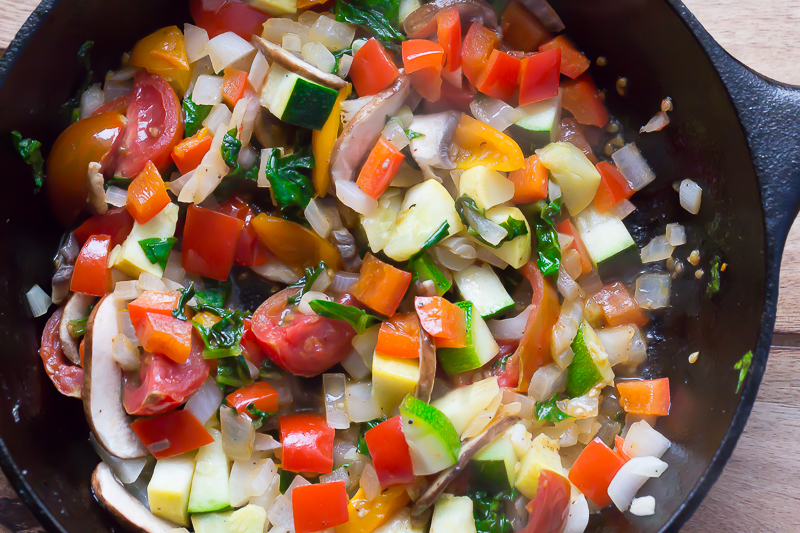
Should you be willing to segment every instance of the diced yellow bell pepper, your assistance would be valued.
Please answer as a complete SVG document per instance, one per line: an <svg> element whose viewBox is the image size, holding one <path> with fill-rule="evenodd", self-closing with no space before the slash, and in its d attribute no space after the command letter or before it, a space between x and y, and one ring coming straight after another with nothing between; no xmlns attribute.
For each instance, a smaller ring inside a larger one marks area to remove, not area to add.
<svg viewBox="0 0 800 533"><path fill-rule="evenodd" d="M197 323L206 327L210 327L214 325L222 320L219 316L208 312L200 312L193 317L192 320Z"/></svg>
<svg viewBox="0 0 800 533"><path fill-rule="evenodd" d="M312 150L315 161L315 167L312 171L313 181L317 197L322 197L326 195L330 180L329 170L332 150L339 133L339 129L341 122L341 103L349 97L353 86L349 84L340 90L331 112L323 128L312 132Z"/></svg>
<svg viewBox="0 0 800 533"><path fill-rule="evenodd" d="M411 500L404 487L394 486L383 491L371 501L366 498L363 488L358 491L349 502L348 507L349 521L335 528L335 533L371 533L377 528L384 524Z"/></svg>
<svg viewBox="0 0 800 533"><path fill-rule="evenodd" d="M524 166L524 158L521 150L515 141L503 133L480 121L464 115L460 120L453 137L453 143L456 149L454 160L458 169L466 170L481 165L493 170L508 172L520 169Z"/></svg>

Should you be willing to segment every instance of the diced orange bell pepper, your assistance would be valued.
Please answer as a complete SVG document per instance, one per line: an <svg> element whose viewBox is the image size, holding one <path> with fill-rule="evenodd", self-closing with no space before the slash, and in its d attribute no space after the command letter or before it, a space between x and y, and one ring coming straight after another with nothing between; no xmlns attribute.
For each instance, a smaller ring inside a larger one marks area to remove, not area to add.
<svg viewBox="0 0 800 533"><path fill-rule="evenodd" d="M301 269L316 266L320 261L324 261L329 269L338 270L341 264L341 257L337 249L327 240L320 237L313 231L294 222L261 213L250 221L259 238L274 255L281 261L291 267Z"/></svg>
<svg viewBox="0 0 800 533"><path fill-rule="evenodd" d="M111 272L108 266L108 257L110 250L110 237L106 235L91 235L83 246L76 261L70 285L70 291L102 297L111 289L112 283Z"/></svg>
<svg viewBox="0 0 800 533"><path fill-rule="evenodd" d="M425 68L437 68L441 69L444 62L444 51L441 45L426 39L410 39L402 42L402 55L405 72L409 74Z"/></svg>
<svg viewBox="0 0 800 533"><path fill-rule="evenodd" d="M241 388L227 396L227 404L236 409L239 414L247 413L247 408L252 403L256 409L268 413L273 413L278 411L278 391L266 382L258 382Z"/></svg>
<svg viewBox="0 0 800 533"><path fill-rule="evenodd" d="M359 96L368 96L376 94L387 88L398 78L400 74L391 57L379 41L371 37L354 55L349 74L355 89Z"/></svg>
<svg viewBox="0 0 800 533"><path fill-rule="evenodd" d="M486 65L475 84L479 91L492 97L508 102L510 102L519 86L519 77L521 60L498 50L493 50Z"/></svg>
<svg viewBox="0 0 800 533"><path fill-rule="evenodd" d="M441 297L419 297L415 298L414 306L422 328L433 337L437 348L461 348L466 346L466 318L464 312L461 308Z"/></svg>
<svg viewBox="0 0 800 533"><path fill-rule="evenodd" d="M172 317L172 311L177 308L181 294L177 291L167 292L146 291L134 300L128 303L128 309L131 321L136 328L144 318L147 313L154 313Z"/></svg>
<svg viewBox="0 0 800 533"><path fill-rule="evenodd" d="M462 71L467 78L473 85L477 85L480 76L488 63L493 51L498 47L498 38L495 32L486 28L478 22L474 22L470 27L464 39L462 46Z"/></svg>
<svg viewBox="0 0 800 533"><path fill-rule="evenodd" d="M559 35L553 39L543 44L539 48L540 51L545 51L560 48L562 52L561 69L561 73L570 78L574 79L583 74L589 68L590 63L587 57L577 50L567 37L563 35Z"/></svg>
<svg viewBox="0 0 800 533"><path fill-rule="evenodd" d="M141 173L131 182L128 189L126 203L126 208L134 219L140 224L145 224L161 211L170 201L165 185L158 170L152 161L148 161Z"/></svg>
<svg viewBox="0 0 800 533"><path fill-rule="evenodd" d="M322 483L305 485L295 488L292 492L292 504L295 533L313 533L319 531L328 530L333 527L346 523L349 519L348 510L348 497L344 481L334 481Z"/></svg>
<svg viewBox="0 0 800 533"><path fill-rule="evenodd" d="M568 80L562 83L562 106L574 115L575 119L582 124L603 127L607 124L609 117L608 112L593 81L587 74L574 80Z"/></svg>
<svg viewBox="0 0 800 533"><path fill-rule="evenodd" d="M359 278L351 289L352 293L358 300L372 309L386 316L393 316L410 285L412 277L411 273L400 270L376 258L368 252L362 264Z"/></svg>
<svg viewBox="0 0 800 533"><path fill-rule="evenodd" d="M363 488L359 488L358 492L350 500L348 504L348 522L335 527L335 533L371 533L386 522L399 511L408 504L410 498L404 486L393 486L379 493L372 499L367 498Z"/></svg>
<svg viewBox="0 0 800 533"><path fill-rule="evenodd" d="M210 131L207 127L203 127L193 136L185 139L173 148L172 154L172 158L181 174L185 174L197 168L205 155L207 154L213 141L213 137Z"/></svg>
<svg viewBox="0 0 800 533"><path fill-rule="evenodd" d="M556 226L557 231L562 234L572 236L574 241L565 249L573 249L579 252L582 271L582 274L586 274L591 271L593 264L586 248L582 240L578 231L568 218Z"/></svg>
<svg viewBox="0 0 800 533"><path fill-rule="evenodd" d="M227 67L224 72L223 80L222 93L223 100L230 108L234 107L239 100L244 96L248 81L248 73L231 67Z"/></svg>
<svg viewBox="0 0 800 533"><path fill-rule="evenodd" d="M458 168L466 170L482 164L491 170L510 172L523 168L525 161L521 150L515 141L503 133L480 121L464 114L460 120L453 137L453 144L455 148L455 154L453 158Z"/></svg>
<svg viewBox="0 0 800 533"><path fill-rule="evenodd" d="M419 331L420 325L418 316L414 313L406 315L396 315L384 322L381 326L375 351L382 354L395 357L412 359L419 357Z"/></svg>
<svg viewBox="0 0 800 533"><path fill-rule="evenodd" d="M538 156L534 154L526 159L524 167L514 171L509 174L508 179L514 184L515 188L514 195L512 199L512 203L519 204L526 203L547 198L548 194L548 170L541 162Z"/></svg>
<svg viewBox="0 0 800 533"><path fill-rule="evenodd" d="M634 192L627 181L614 164L605 161L597 164L596 167L601 176L601 181L594 199L595 206L600 213L605 213L619 202L632 196Z"/></svg>
<svg viewBox="0 0 800 533"><path fill-rule="evenodd" d="M631 324L639 326L643 326L648 322L648 318L643 312L636 301L621 282L616 282L606 286L592 297L601 308L604 316L608 325L613 327L622 325Z"/></svg>
<svg viewBox="0 0 800 533"><path fill-rule="evenodd" d="M437 13L436 17L437 23L437 37L438 43L442 46L445 57L445 68L450 72L456 72L461 66L461 24L459 12L455 7L451 7Z"/></svg>
<svg viewBox="0 0 800 533"><path fill-rule="evenodd" d="M530 281L533 293L531 305L532 309L527 322L524 333L516 352L519 359L520 374L518 387L520 391L527 392L531 377L535 371L549 363L552 357L550 351L550 345L553 327L558 319L559 311L559 304L558 295L554 288L544 278L536 263L529 262L519 270Z"/></svg>
<svg viewBox="0 0 800 533"><path fill-rule="evenodd" d="M604 507L610 504L611 500L607 492L609 484L624 464L624 460L599 439L595 438L581 453L569 471L569 479L585 496L599 507Z"/></svg>
<svg viewBox="0 0 800 533"><path fill-rule="evenodd" d="M523 6L517 0L513 0L502 13L500 24L503 34L503 43L508 49L524 52L531 52L552 38L552 34Z"/></svg>
<svg viewBox="0 0 800 533"><path fill-rule="evenodd" d="M662 379L646 380L624 381L617 382L617 388L620 394L620 402L625 412L635 414L657 416L668 416L671 402L669 384L669 378L660 378Z"/></svg>
<svg viewBox="0 0 800 533"><path fill-rule="evenodd" d="M168 316L156 313L146 313L144 318L136 328L136 333L144 349L149 352L163 354L179 364L186 362L191 351L192 327L190 323Z"/></svg>
<svg viewBox="0 0 800 533"><path fill-rule="evenodd" d="M378 199L387 188L405 160L405 155L382 135L381 135L369 155L358 176L356 183L360 189L373 198Z"/></svg>

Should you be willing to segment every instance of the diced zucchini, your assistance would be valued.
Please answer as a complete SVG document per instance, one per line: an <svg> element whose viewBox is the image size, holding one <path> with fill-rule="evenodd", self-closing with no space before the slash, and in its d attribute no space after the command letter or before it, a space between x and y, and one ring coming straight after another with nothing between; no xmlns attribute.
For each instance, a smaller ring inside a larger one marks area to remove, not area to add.
<svg viewBox="0 0 800 533"><path fill-rule="evenodd" d="M227 512L215 512L192 514L191 520L194 533L228 533L228 517L232 514L232 510Z"/></svg>
<svg viewBox="0 0 800 533"><path fill-rule="evenodd" d="M467 496L454 496L451 494L443 494L436 500L429 533L476 533L476 528L473 513L473 501Z"/></svg>
<svg viewBox="0 0 800 533"><path fill-rule="evenodd" d="M503 435L480 451L473 459L473 474L479 486L486 486L488 490L500 492L513 488L515 479L515 466L517 462L517 457L509 435Z"/></svg>
<svg viewBox="0 0 800 533"><path fill-rule="evenodd" d="M596 385L602 382L610 382L615 376L608 360L608 356L600 340L591 326L584 320L580 327L576 336L571 345L574 355L573 359L568 369L566 392L570 397L576 397L584 395Z"/></svg>
<svg viewBox="0 0 800 533"><path fill-rule="evenodd" d="M521 235L508 242L503 243L499 248L495 249L475 239L473 239L477 244L489 250L501 259L517 270L527 263L531 255L531 239L532 235L530 226L521 210L515 207L497 206L486 211L486 218L498 224L501 224L507 221L509 217L519 220L525 221L526 226L528 231L526 235Z"/></svg>
<svg viewBox="0 0 800 533"><path fill-rule="evenodd" d="M479 413L488 407L500 392L497 377L490 377L467 386L454 389L432 403L433 406L443 413L449 419L459 436L462 434Z"/></svg>
<svg viewBox="0 0 800 533"><path fill-rule="evenodd" d="M192 515L192 524L195 533L263 533L267 520L266 510L258 505L250 504L235 511L205 513Z"/></svg>
<svg viewBox="0 0 800 533"><path fill-rule="evenodd" d="M372 216L361 216L361 223L367 237L370 249L375 253L382 251L388 242L391 235L391 231L398 216L403 199L401 190L397 188L389 188L378 200L378 207Z"/></svg>
<svg viewBox="0 0 800 533"><path fill-rule="evenodd" d="M153 238L168 238L174 235L178 219L179 207L174 203L169 203L165 208L145 224L134 223L131 232L123 243L112 250L109 259L109 264L128 275L137 278L143 272L147 272L159 278L163 276L163 270L160 265L151 263L138 241Z"/></svg>
<svg viewBox="0 0 800 533"><path fill-rule="evenodd" d="M522 118L513 125L511 131L528 140L539 147L555 141L559 134L561 115L561 90L558 96L516 108L523 114Z"/></svg>
<svg viewBox="0 0 800 533"><path fill-rule="evenodd" d="M213 428L208 430L214 438L214 442L200 448L197 454L195 462L195 468L190 495L188 509L189 513L201 513L221 510L230 506L229 489L229 462L222 445L222 434Z"/></svg>
<svg viewBox="0 0 800 533"><path fill-rule="evenodd" d="M498 171L491 170L481 165L463 171L459 181L459 194L468 196L473 199L479 209L488 209L504 203L510 201L514 194L514 184Z"/></svg>
<svg viewBox="0 0 800 533"><path fill-rule="evenodd" d="M252 5L258 9L274 16L280 16L297 13L296 0L246 0Z"/></svg>
<svg viewBox="0 0 800 533"><path fill-rule="evenodd" d="M155 515L180 525L189 526L188 503L195 465L194 452L173 457L158 460L147 488L148 498L151 512Z"/></svg>
<svg viewBox="0 0 800 533"><path fill-rule="evenodd" d="M413 394L419 380L419 359L407 359L383 355L376 352L373 357L372 366L372 392L383 414L388 417L394 416L397 412L398 407L406 395Z"/></svg>
<svg viewBox="0 0 800 533"><path fill-rule="evenodd" d="M311 81L285 69L274 62L269 71L267 82L264 86L261 96L261 103L271 111L276 117L285 122L310 129L319 130L323 127L332 110L338 94L336 90Z"/></svg>
<svg viewBox="0 0 800 533"><path fill-rule="evenodd" d="M437 355L444 371L450 375L456 374L479 368L495 357L499 352L499 347L482 317L471 301L455 303L464 311L467 329L466 344L465 348L441 348L437 350Z"/></svg>
<svg viewBox="0 0 800 533"><path fill-rule="evenodd" d="M424 252L411 259L411 266L417 278L421 281L432 281L436 289L438 295L442 296L449 291L452 286L452 282L447 278L427 252Z"/></svg>
<svg viewBox="0 0 800 533"><path fill-rule="evenodd" d="M456 463L460 446L459 436L448 417L436 408L420 400L409 394L404 399L399 409L402 420L405 438L408 444L415 475L426 475L435 473L445 469Z"/></svg>
<svg viewBox="0 0 800 533"><path fill-rule="evenodd" d="M600 214L593 205L583 211L574 219L575 225L579 232L588 253L595 264L601 277L622 263L633 262L638 265L641 261L636 244L621 219L609 212Z"/></svg>
<svg viewBox="0 0 800 533"><path fill-rule="evenodd" d="M411 518L410 509L406 507L395 514L385 523L376 528L372 533L425 533L427 521L430 517L430 512L425 513L422 517Z"/></svg>
<svg viewBox="0 0 800 533"><path fill-rule="evenodd" d="M558 441L552 439L541 433L532 442L530 448L521 461L521 467L515 479L515 487L525 496L530 499L535 499L538 488L539 478L542 470L549 470L562 476L567 474L562 466Z"/></svg>
<svg viewBox="0 0 800 533"><path fill-rule="evenodd" d="M453 277L459 292L464 300L472 302L482 317L487 319L503 313L514 307L515 303L502 284L499 278L490 265L485 264L481 266L473 265L461 271L453 273Z"/></svg>
<svg viewBox="0 0 800 533"><path fill-rule="evenodd" d="M553 180L560 186L562 194L562 200L572 216L577 215L591 204L595 196L601 180L600 174L592 163L582 151L573 144L565 142L554 142L537 151L540 161L550 172Z"/></svg>
<svg viewBox="0 0 800 533"><path fill-rule="evenodd" d="M463 229L463 225L456 210L453 198L441 184L435 180L428 180L409 189L403 202L391 233L390 238L384 249L384 253L390 258L396 261L405 261L421 250L426 242L446 221L449 225L448 235L454 235Z"/></svg>

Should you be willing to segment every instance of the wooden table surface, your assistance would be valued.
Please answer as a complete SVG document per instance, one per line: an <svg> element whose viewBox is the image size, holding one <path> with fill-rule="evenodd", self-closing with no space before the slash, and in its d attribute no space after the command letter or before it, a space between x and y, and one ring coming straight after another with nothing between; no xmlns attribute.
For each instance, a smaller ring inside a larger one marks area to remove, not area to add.
<svg viewBox="0 0 800 533"><path fill-rule="evenodd" d="M800 350L800 238L800 224L791 231L784 255L774 343L761 389L747 427L725 470L698 511L683 530L687 533L743 533L747 532L800 533L800 395ZM683 0L715 38L738 59L767 76L781 81L800 85L800 17L800 0ZM41 528L22 505L0 472L0 532L42 532ZM5 48L38 0L0 0L0 50Z"/></svg>

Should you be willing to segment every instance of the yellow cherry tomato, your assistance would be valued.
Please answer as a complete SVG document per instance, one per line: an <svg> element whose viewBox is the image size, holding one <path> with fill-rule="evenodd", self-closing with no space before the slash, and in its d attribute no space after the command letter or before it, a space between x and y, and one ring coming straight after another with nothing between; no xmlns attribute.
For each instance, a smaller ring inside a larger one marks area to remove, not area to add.
<svg viewBox="0 0 800 533"><path fill-rule="evenodd" d="M455 148L454 160L458 168L465 170L481 165L493 170L509 172L523 168L524 164L524 158L521 150L515 141L503 133L482 122L465 115L461 118L453 137L453 144Z"/></svg>
<svg viewBox="0 0 800 533"><path fill-rule="evenodd" d="M279 260L290 267L301 268L308 268L317 265L320 261L324 261L328 267L336 270L341 267L341 257L336 248L328 241L322 238L314 232L296 223L262 213L252 219L251 223L259 238Z"/></svg>
<svg viewBox="0 0 800 533"><path fill-rule="evenodd" d="M136 67L145 68L148 72L162 76L167 80L181 98L188 88L191 78L190 68L186 52L184 35L176 25L160 29L137 42L132 51L129 64Z"/></svg>

